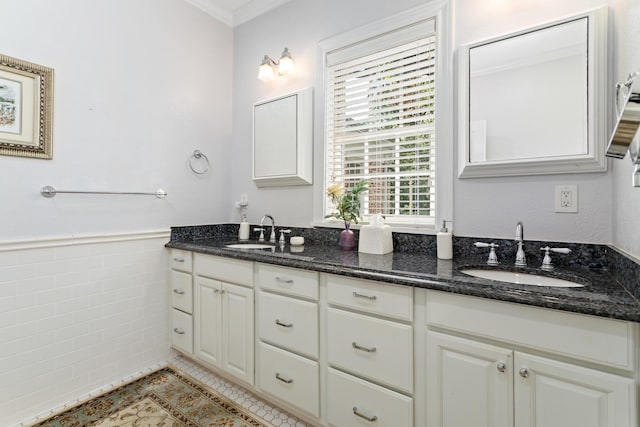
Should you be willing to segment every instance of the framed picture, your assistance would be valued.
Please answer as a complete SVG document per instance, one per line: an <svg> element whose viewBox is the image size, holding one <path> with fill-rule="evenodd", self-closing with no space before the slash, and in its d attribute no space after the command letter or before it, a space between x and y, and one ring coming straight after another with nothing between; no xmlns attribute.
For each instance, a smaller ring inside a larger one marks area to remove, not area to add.
<svg viewBox="0 0 640 427"><path fill-rule="evenodd" d="M0 54L0 154L5 155L48 159L52 159L53 90L53 69L6 56Z"/></svg>

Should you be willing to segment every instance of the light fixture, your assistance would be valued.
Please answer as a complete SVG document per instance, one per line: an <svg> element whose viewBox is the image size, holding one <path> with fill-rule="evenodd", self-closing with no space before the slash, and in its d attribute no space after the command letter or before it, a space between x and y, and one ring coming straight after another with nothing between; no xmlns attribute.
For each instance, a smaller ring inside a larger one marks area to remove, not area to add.
<svg viewBox="0 0 640 427"><path fill-rule="evenodd" d="M294 64L289 50L285 47L278 63L269 56L265 54L261 64L259 68L258 79L264 81L271 81L275 79L275 67L278 66L278 75L285 75L293 69Z"/></svg>

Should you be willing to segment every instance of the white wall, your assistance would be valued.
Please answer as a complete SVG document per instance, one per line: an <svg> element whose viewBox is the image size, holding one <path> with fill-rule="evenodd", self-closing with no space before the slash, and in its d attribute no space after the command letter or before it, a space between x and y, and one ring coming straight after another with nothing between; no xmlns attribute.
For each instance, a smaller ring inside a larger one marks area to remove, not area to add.
<svg viewBox="0 0 640 427"><path fill-rule="evenodd" d="M368 0L323 0L296 0L235 28L234 34L233 151L233 173L231 201L239 200L241 192L249 195L248 220L257 223L265 213L272 213L277 224L308 227L312 222L314 204L324 202L315 194L312 186L264 188L258 189L251 179L252 107L256 101L273 97L316 84L316 67L317 43L322 40L424 3L419 0L374 1ZM295 73L268 84L257 80L258 67L265 53L278 60L284 47L288 47L296 64ZM323 148L321 139L322 121L322 94L314 87L314 187L324 185L317 178L318 167L322 166ZM228 208L232 221L239 222L239 213L230 202Z"/></svg>
<svg viewBox="0 0 640 427"><path fill-rule="evenodd" d="M392 2L383 1L315 2L308 0L297 0L234 29L234 59L233 164L232 200L238 200L241 193L249 193L249 219L257 222L266 211L272 213L279 224L306 226L312 221L314 203L322 203L309 187L284 187L272 189L257 189L251 180L251 107L254 102L316 83L316 49L318 41L422 3L414 1ZM612 241L611 222L612 218L611 173L553 175L538 177L515 177L459 180L454 170L454 233L463 236L480 236L510 238L514 235L516 221L524 221L527 239L608 243ZM454 0L454 47L535 25L606 4L604 0L532 0L479 2L474 0ZM277 57L285 46L289 47L296 61L297 74L266 85L256 79L257 67L264 53ZM557 214L553 212L556 184L579 184L579 214ZM322 116L316 111L314 167L322 167L322 142L318 137ZM232 221L238 221L238 212L231 207ZM316 110L322 108L316 91ZM316 179L314 186L323 186ZM338 5L341 13L334 13ZM364 11L358 9L366 4Z"/></svg>
<svg viewBox="0 0 640 427"><path fill-rule="evenodd" d="M137 372L167 360L172 355L169 345L169 292L167 283L168 269L167 252L163 246L168 239L168 232L150 232L112 236L93 236L89 238L61 239L0 245L0 426L11 426L34 417Z"/></svg>
<svg viewBox="0 0 640 427"><path fill-rule="evenodd" d="M183 0L0 0L2 23L0 53L55 68L55 91L53 160L0 156L0 241L47 236L148 229L176 225L228 221L228 209L218 201L230 199L228 190L231 131L232 30ZM60 195L53 199L42 198L38 192L43 185L70 190L153 191L161 187L170 194L164 201L148 196L82 196ZM211 173L199 178L188 170L186 161L196 147L211 159Z"/></svg>
<svg viewBox="0 0 640 427"><path fill-rule="evenodd" d="M632 187L631 182L632 165L627 155L626 159L613 161L613 173L614 215L614 232L613 241L616 246L640 259L640 188ZM640 3L636 0L614 0L615 46L615 63L616 69L614 76L616 81L625 81L630 72L640 70Z"/></svg>

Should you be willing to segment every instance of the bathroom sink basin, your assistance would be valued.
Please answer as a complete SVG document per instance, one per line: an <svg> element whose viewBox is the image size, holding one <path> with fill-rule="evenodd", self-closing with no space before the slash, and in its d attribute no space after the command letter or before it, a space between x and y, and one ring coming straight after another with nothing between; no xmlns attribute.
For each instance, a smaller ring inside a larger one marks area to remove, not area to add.
<svg viewBox="0 0 640 427"><path fill-rule="evenodd" d="M480 278L481 278L510 283L527 285L551 287L584 287L585 285L567 280L551 277L533 274L498 270L470 269L462 269L461 272L465 274Z"/></svg>
<svg viewBox="0 0 640 427"><path fill-rule="evenodd" d="M225 247L233 249L270 249L275 247L274 245L265 243L259 243L247 242L245 243L239 243L229 244L225 245Z"/></svg>

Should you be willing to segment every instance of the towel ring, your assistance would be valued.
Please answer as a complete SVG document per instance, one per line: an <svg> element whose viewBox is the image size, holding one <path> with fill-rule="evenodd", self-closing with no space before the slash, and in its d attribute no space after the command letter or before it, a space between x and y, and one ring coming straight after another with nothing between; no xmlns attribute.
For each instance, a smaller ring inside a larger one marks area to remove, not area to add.
<svg viewBox="0 0 640 427"><path fill-rule="evenodd" d="M207 156L199 150L197 148L190 157L188 162L191 170L195 173L199 175L206 174L209 170L209 160ZM204 164L205 164L204 168L198 169L193 164L194 160L200 160L204 158Z"/></svg>

